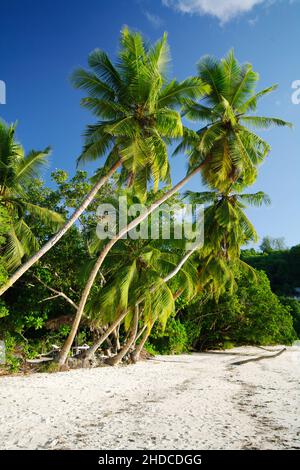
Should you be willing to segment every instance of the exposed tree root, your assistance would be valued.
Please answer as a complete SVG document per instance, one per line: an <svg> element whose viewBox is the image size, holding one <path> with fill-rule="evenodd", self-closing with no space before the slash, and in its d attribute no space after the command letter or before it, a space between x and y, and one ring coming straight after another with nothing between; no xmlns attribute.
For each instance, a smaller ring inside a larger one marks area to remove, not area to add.
<svg viewBox="0 0 300 470"><path fill-rule="evenodd" d="M270 355L264 355L252 358L246 359L241 361L237 361L230 364L232 365L238 365L247 364L245 363L260 361L260 360L274 358L280 355L288 349L284 348L274 354Z"/></svg>

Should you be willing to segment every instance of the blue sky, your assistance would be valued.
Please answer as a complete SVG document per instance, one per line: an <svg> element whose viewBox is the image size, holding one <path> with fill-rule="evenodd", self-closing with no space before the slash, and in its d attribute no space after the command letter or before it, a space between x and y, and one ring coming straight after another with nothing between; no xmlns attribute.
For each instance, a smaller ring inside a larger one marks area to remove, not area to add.
<svg viewBox="0 0 300 470"><path fill-rule="evenodd" d="M75 0L1 0L0 58L0 80L5 81L7 89L6 105L0 105L0 116L7 121L18 121L18 137L27 150L34 148L39 149L51 145L53 150L50 169L61 168L68 170L71 174L75 171L75 159L79 155L82 144L82 134L86 124L93 122L93 117L79 106L80 94L69 85L69 74L78 66L85 66L88 53L96 47L100 47L113 56L116 54L120 29L125 24L142 32L150 40L156 40L164 31L168 32L173 61L171 74L179 79L194 74L197 61L205 54L213 54L221 58L233 46L239 61L251 62L261 78L259 89L277 82L280 89L260 103L259 114L277 116L294 122L294 129L273 129L261 134L272 145L272 152L261 168L259 177L252 190L263 190L271 196L272 206L268 208L252 209L248 212L260 236L269 235L276 237L284 236L288 245L300 244L299 204L300 200L300 157L299 153L300 135L299 130L300 106L292 103L292 82L300 79L299 45L300 41L300 2L296 0L88 0L84 2ZM177 182L185 173L185 156L179 156L172 160L172 170L173 182ZM201 190L199 178L195 177L188 189Z"/></svg>

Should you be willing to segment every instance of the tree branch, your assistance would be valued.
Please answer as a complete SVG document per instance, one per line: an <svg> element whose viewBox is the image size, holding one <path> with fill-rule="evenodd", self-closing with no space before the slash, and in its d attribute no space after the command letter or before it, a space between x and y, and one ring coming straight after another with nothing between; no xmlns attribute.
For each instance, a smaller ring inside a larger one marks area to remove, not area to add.
<svg viewBox="0 0 300 470"><path fill-rule="evenodd" d="M55 294L57 295L55 295L42 300L43 301L50 300L55 298L60 297L64 298L68 303L72 305L74 309L78 309L78 305L64 293L53 288L48 285L37 276L34 274L33 273L33 277L46 288Z"/></svg>

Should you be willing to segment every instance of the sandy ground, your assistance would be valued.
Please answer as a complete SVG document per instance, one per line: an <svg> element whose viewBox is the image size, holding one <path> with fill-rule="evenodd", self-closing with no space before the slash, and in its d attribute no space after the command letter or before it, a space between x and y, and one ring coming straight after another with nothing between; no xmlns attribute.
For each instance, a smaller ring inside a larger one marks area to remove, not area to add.
<svg viewBox="0 0 300 470"><path fill-rule="evenodd" d="M34 374L29 376L0 378L0 449L208 449L300 449L300 347L293 346L276 358L263 360L233 367L232 362L253 355L267 354L263 350L255 348L237 348L222 354L210 353L160 357L131 366L114 368L107 367L90 370L76 370L64 373L46 374Z"/></svg>

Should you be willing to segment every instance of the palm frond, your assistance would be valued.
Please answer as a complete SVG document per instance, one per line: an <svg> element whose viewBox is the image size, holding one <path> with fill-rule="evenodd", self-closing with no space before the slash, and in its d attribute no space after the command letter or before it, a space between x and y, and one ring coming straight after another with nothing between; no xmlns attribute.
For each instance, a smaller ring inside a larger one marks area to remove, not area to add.
<svg viewBox="0 0 300 470"><path fill-rule="evenodd" d="M23 159L19 163L16 170L15 175L15 179L18 184L22 185L27 184L34 178L39 177L40 173L43 168L47 168L49 164L50 147L48 147L42 151L32 151Z"/></svg>
<svg viewBox="0 0 300 470"><path fill-rule="evenodd" d="M100 79L100 80L105 82L110 88L114 90L114 92L119 92L122 85L122 81L120 76L117 70L113 65L108 56L105 52L99 49L95 49L95 50L91 52L88 58L88 64L95 72Z"/></svg>
<svg viewBox="0 0 300 470"><path fill-rule="evenodd" d="M245 201L248 204L259 207L263 205L264 204L269 205L271 204L271 200L269 196L265 193L261 191L258 192L254 194L242 194L237 197L243 202Z"/></svg>
<svg viewBox="0 0 300 470"><path fill-rule="evenodd" d="M237 109L238 113L243 114L247 112L248 111L255 111L257 107L257 103L259 99L268 94L274 91L278 88L278 85L273 85L271 86L266 88L257 93L252 96L238 107Z"/></svg>
<svg viewBox="0 0 300 470"><path fill-rule="evenodd" d="M106 100L113 100L115 95L114 90L106 83L100 80L96 74L92 72L86 71L85 69L79 68L73 72L70 79L72 84L75 88L83 90L88 92L90 96Z"/></svg>
<svg viewBox="0 0 300 470"><path fill-rule="evenodd" d="M12 271L16 269L20 265L25 252L21 242L20 242L14 229L12 228L6 235L6 241L3 254L3 259L5 263L6 268L8 271Z"/></svg>
<svg viewBox="0 0 300 470"><path fill-rule="evenodd" d="M186 191L184 194L184 198L188 198L191 204L198 204L215 203L217 200L217 192L212 191L200 192Z"/></svg>
<svg viewBox="0 0 300 470"><path fill-rule="evenodd" d="M293 125L293 124L289 122L285 121L281 119L269 117L251 116L242 116L240 119L243 124L248 125L248 126L260 129L267 129L273 126L281 127L285 127L286 126L292 129Z"/></svg>
<svg viewBox="0 0 300 470"><path fill-rule="evenodd" d="M163 107L168 106L180 105L186 102L184 100L190 99L194 100L199 98L208 93L210 89L208 85L204 83L200 78L196 77L190 77L180 82L174 80L165 86L161 92L158 99L159 105Z"/></svg>
<svg viewBox="0 0 300 470"><path fill-rule="evenodd" d="M60 227L65 221L65 218L60 214L47 208L39 206L35 204L30 203L26 201L22 201L25 208L30 214L38 219L44 223L53 227L56 228Z"/></svg>

